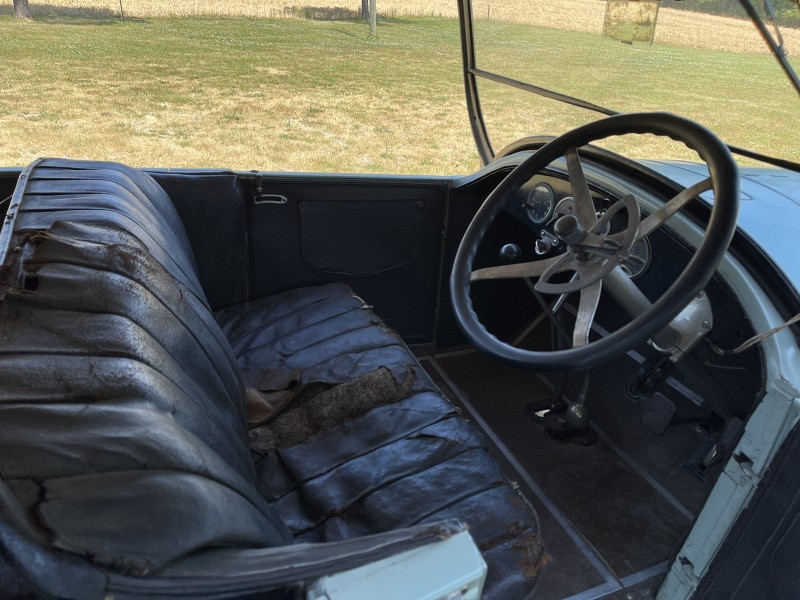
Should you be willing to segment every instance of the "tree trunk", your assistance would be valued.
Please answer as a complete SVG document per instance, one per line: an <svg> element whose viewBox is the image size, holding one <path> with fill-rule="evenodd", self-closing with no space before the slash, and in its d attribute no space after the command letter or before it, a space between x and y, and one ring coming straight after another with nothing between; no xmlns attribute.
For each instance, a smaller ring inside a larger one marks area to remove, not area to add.
<svg viewBox="0 0 800 600"><path fill-rule="evenodd" d="M375 37L376 33L377 21L376 0L369 0L369 21L370 35Z"/></svg>
<svg viewBox="0 0 800 600"><path fill-rule="evenodd" d="M364 21L368 21L369 19L369 0L361 0L361 17Z"/></svg>
<svg viewBox="0 0 800 600"><path fill-rule="evenodd" d="M28 4L28 0L13 0L13 4L15 17L20 18L31 18L32 16Z"/></svg>

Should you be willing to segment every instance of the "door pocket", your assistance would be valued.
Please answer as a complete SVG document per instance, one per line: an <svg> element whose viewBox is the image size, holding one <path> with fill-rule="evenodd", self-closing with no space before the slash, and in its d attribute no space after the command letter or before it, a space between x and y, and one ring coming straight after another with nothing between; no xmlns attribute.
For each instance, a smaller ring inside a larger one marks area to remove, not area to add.
<svg viewBox="0 0 800 600"><path fill-rule="evenodd" d="M308 266L320 271L359 276L371 275L406 265L418 259L421 255L424 226L424 204L420 199L394 200L299 201L302 259Z"/></svg>

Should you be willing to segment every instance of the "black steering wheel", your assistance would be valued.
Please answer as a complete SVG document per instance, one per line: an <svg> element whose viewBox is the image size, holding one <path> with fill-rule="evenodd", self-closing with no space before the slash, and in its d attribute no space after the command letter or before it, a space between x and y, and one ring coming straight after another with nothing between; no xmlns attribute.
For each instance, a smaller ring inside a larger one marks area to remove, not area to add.
<svg viewBox="0 0 800 600"><path fill-rule="evenodd" d="M455 315L465 335L477 349L511 366L542 371L571 371L591 368L620 356L662 330L708 282L725 253L735 231L739 194L738 169L726 145L707 129L692 121L669 113L632 113L608 117L577 128L547 143L513 170L488 197L473 219L460 244L451 274L450 289ZM598 219L578 154L578 148L603 138L628 134L652 134L671 138L696 151L708 166L709 177L684 190L642 221L637 203L631 195L615 204ZM628 253L632 245L656 229L694 197L711 188L715 199L703 241L684 270L664 294L646 310L617 331L590 343L588 339L604 280L619 273L619 266L636 259ZM507 201L533 176L561 157L565 156L573 197L558 204L563 214L555 223L555 234L567 244L567 252L558 256L536 261L472 270L473 261L484 235ZM551 351L528 351L502 342L486 329L473 309L469 294L471 283L480 279L537 278L535 289L539 292L558 295L580 291L580 296L571 348ZM607 227L611 215L626 210L628 221L625 231L610 234ZM573 272L571 281L558 283L565 277L553 279L555 274Z"/></svg>

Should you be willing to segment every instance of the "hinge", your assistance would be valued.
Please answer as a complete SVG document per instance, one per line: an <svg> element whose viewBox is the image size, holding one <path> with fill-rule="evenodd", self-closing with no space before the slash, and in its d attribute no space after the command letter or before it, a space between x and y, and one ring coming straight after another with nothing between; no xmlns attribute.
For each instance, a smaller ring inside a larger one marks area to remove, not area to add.
<svg viewBox="0 0 800 600"><path fill-rule="evenodd" d="M741 486L753 484L759 478L753 470L753 461L745 454L740 452L733 455L734 462L738 467L741 474L741 479L737 483Z"/></svg>
<svg viewBox="0 0 800 600"><path fill-rule="evenodd" d="M684 580L684 583L689 584L693 587L696 588L700 578L695 574L693 563L683 556L678 557L681 568L678 577Z"/></svg>

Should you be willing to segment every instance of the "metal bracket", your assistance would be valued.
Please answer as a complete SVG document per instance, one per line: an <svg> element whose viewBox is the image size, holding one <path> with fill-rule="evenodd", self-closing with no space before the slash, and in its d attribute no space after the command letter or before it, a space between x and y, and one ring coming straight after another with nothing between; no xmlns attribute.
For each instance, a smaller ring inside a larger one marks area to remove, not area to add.
<svg viewBox="0 0 800 600"><path fill-rule="evenodd" d="M688 354L713 327L713 314L710 301L704 291L700 291L690 303L669 323L668 328L671 335L670 345L659 345L655 340L651 340L652 347L661 352L669 355L673 362L679 361L684 355ZM661 344L663 344L663 338L656 336Z"/></svg>

